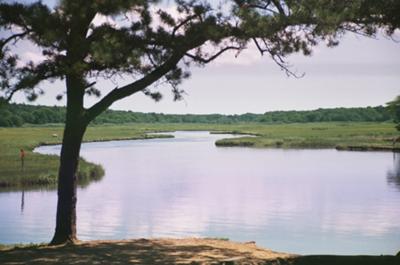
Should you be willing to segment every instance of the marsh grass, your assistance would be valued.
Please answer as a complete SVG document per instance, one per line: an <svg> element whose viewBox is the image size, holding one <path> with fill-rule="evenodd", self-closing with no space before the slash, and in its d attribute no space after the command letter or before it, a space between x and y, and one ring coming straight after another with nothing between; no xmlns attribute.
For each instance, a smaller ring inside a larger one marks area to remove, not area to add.
<svg viewBox="0 0 400 265"><path fill-rule="evenodd" d="M55 155L45 155L32 152L36 146L47 145L60 144L62 140L62 134L63 128L61 124L51 124L47 126L37 126L17 128L0 128L0 188L3 190L16 189L41 188L39 187L54 188L56 187L59 162L59 157ZM161 131L161 128L153 129L148 129L146 125L136 126L129 125L127 126L104 125L100 126L89 127L84 138L84 142L97 141L143 139L173 137L169 135L148 135L145 133L154 130ZM80 186L85 187L91 182L100 180L104 174L104 169L99 165L94 164L81 159L80 161L78 175ZM21 161L19 155L19 149L24 149L26 153L23 170L21 167Z"/></svg>
<svg viewBox="0 0 400 265"><path fill-rule="evenodd" d="M157 135L146 134L150 132L166 132L180 130L206 130L215 133L251 134L252 137L247 136L231 139L223 139L216 142L216 146L239 146L263 148L267 147L278 148L332 148L358 150L392 150L392 138L399 136L392 123L324 123L278 124L241 123L237 124L144 124L110 125L92 126L88 128L84 138L84 142L95 141L141 139L173 137L167 134ZM37 154L31 151L36 147L42 145L57 144L61 142L62 132L62 125L51 124L50 126L40 126L17 128L0 128L0 188L24 188L37 186L42 187L55 187L59 162L58 156ZM86 186L92 181L99 180L105 174L102 167L81 159L79 171L80 186ZM21 162L19 156L19 151L22 147L26 153L24 170L21 170Z"/></svg>
<svg viewBox="0 0 400 265"><path fill-rule="evenodd" d="M242 126L241 133L252 133L258 137L245 137L230 139L223 139L216 142L216 146L240 146L263 147L288 148L337 148L343 150L393 150L392 140L399 135L391 123L308 123L304 124L291 124L269 125L249 127Z"/></svg>

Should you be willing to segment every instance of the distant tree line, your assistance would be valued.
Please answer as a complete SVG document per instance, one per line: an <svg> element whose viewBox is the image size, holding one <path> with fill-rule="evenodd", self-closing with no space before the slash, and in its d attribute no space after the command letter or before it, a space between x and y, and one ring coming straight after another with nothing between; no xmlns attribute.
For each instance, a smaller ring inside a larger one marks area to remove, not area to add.
<svg viewBox="0 0 400 265"><path fill-rule="evenodd" d="M178 114L146 113L124 111L108 110L96 118L93 123L100 124L147 123L219 123L224 124L249 122L262 123L295 123L318 122L377 122L392 121L395 115L388 108L381 106L376 107L356 108L343 108L321 109L306 111L273 111L262 114L255 114L249 113L238 115L206 114ZM0 127L19 127L25 124L33 124L64 123L65 115L65 107L36 106L21 104L9 104L4 102L0 102Z"/></svg>

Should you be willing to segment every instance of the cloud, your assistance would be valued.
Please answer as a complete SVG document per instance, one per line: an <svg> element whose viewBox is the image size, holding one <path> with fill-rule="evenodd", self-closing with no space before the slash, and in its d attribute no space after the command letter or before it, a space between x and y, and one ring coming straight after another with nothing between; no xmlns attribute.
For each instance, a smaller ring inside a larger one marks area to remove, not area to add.
<svg viewBox="0 0 400 265"><path fill-rule="evenodd" d="M37 64L45 60L47 58L40 53L38 52L34 52L28 51L30 52L25 52L22 57L24 61L31 61L36 64Z"/></svg>
<svg viewBox="0 0 400 265"><path fill-rule="evenodd" d="M212 62L212 65L218 66L237 65L242 65L247 66L261 61L262 59L254 44L250 43L249 48L242 51L238 54L237 51L227 51ZM155 30L159 27L163 27L168 31L172 32L173 28L167 25L162 22L158 13L159 10L163 10L179 23L181 21L187 16L177 11L177 4L168 4L167 6L157 5L151 6L149 11L152 18L151 27ZM117 29L123 27L128 27L132 22L137 21L139 16L136 11L130 11L121 16L114 17L97 14L91 24L96 27L104 24L108 24ZM218 48L208 44L204 44L202 49L211 56L219 51L220 48L226 46L221 44ZM184 34L184 27L182 27L176 32L179 34ZM230 45L228 42L226 45Z"/></svg>
<svg viewBox="0 0 400 265"><path fill-rule="evenodd" d="M137 21L140 16L137 11L132 10L127 12L122 15L114 16L108 16L97 13L91 24L96 27L104 24L108 24L115 28L128 27L130 26L132 22ZM151 28L155 29L160 26L167 26L162 23L160 18L158 14L157 14L160 9L166 12L170 15L175 19L178 19L184 16L177 11L177 6L174 4L167 7L161 6L151 6L149 10L152 19Z"/></svg>
<svg viewBox="0 0 400 265"><path fill-rule="evenodd" d="M254 48L252 47L248 47L250 48L244 50L239 53L236 52L238 51L229 51L225 53L215 60L214 64L215 66L219 66L236 65L245 66L254 65L255 63L259 63L262 59L262 57L258 51Z"/></svg>
<svg viewBox="0 0 400 265"><path fill-rule="evenodd" d="M121 27L121 23L117 21L113 17L109 16L106 16L98 13L94 18L91 24L96 27L104 24L108 24L114 27L115 28L119 28Z"/></svg>
<svg viewBox="0 0 400 265"><path fill-rule="evenodd" d="M29 62L33 62L34 64L38 64L46 60L46 57L37 49L31 49L32 44L28 44L20 47L28 47L28 51L24 52L21 54L17 64L18 67L22 67L26 65Z"/></svg>

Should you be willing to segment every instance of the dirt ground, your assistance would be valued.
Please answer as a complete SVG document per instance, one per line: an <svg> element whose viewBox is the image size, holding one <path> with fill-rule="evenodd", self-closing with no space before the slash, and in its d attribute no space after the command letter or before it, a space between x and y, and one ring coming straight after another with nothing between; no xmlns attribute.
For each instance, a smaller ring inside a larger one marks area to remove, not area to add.
<svg viewBox="0 0 400 265"><path fill-rule="evenodd" d="M95 241L81 242L75 245L57 246L35 246L17 247L0 250L0 264L222 264L268 264L272 265L295 264L366 264L391 264L396 265L400 264L400 258L393 256L302 256L277 252L258 247L254 242L238 243L224 240L210 239L188 238L184 239L140 239L116 241Z"/></svg>

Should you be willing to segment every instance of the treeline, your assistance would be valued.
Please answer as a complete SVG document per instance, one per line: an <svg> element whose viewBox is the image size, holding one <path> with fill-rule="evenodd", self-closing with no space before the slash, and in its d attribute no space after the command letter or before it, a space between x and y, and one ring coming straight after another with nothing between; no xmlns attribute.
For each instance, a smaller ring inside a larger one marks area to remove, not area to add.
<svg viewBox="0 0 400 265"><path fill-rule="evenodd" d="M172 114L148 113L141 113L137 112L108 110L95 119L94 124L102 124L109 123L113 124L132 123L220 123L224 124L245 122L268 123L295 123L318 122L380 122L393 120L392 113L385 107L380 106L376 107L356 108L343 108L321 109L306 111L277 111L267 112L263 114L255 114L249 113L238 115L209 114L205 115L186 114L182 115ZM36 106L21 104L10 104L3 102L0 105L0 127L19 127L25 124L36 124L63 123L65 119L65 107Z"/></svg>

